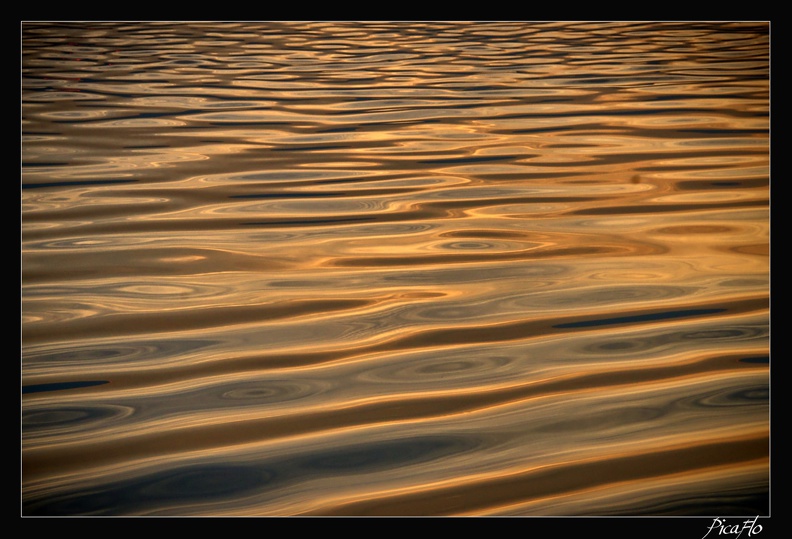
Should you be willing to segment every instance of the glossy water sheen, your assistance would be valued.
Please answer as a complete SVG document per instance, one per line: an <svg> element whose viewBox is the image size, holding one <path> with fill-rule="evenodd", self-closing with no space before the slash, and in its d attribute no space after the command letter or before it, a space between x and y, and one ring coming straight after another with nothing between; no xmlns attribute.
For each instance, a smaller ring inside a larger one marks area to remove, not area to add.
<svg viewBox="0 0 792 539"><path fill-rule="evenodd" d="M21 347L22 514L27 515L764 515L769 513L769 27L763 23L298 22L290 23L31 22L22 24Z"/></svg>

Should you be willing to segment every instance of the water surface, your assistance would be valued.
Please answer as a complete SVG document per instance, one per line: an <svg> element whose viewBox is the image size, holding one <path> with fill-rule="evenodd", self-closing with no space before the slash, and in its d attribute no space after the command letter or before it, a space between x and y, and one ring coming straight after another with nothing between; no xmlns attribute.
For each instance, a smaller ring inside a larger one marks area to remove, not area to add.
<svg viewBox="0 0 792 539"><path fill-rule="evenodd" d="M769 511L769 27L768 23L404 22L24 22L22 28L21 315L21 509L23 515L409 515L629 516L634 515L768 515Z"/></svg>

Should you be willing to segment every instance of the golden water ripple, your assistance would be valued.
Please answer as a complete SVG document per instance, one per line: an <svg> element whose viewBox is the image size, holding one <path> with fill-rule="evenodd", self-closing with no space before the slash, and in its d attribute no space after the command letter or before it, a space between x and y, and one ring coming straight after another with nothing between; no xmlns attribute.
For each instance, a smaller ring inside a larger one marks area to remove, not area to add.
<svg viewBox="0 0 792 539"><path fill-rule="evenodd" d="M22 23L21 220L21 511L24 516L130 515L229 516L345 515L350 516L634 516L769 515L769 238L769 24L758 22L111 22L31 22Z"/></svg>

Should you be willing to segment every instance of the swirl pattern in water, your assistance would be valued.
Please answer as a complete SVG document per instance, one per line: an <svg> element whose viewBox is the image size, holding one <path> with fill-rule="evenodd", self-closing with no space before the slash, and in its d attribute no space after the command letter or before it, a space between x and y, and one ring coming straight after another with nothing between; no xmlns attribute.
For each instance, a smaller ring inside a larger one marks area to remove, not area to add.
<svg viewBox="0 0 792 539"><path fill-rule="evenodd" d="M121 22L26 22L22 24L21 332L21 511L24 516L292 516L309 515L492 516L769 515L769 24L753 22Z"/></svg>

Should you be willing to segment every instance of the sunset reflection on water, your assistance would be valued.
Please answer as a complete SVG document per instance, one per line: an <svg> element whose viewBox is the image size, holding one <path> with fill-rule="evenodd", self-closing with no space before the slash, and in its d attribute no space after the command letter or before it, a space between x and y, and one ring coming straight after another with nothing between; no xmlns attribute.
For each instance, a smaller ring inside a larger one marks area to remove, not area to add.
<svg viewBox="0 0 792 539"><path fill-rule="evenodd" d="M758 22L90 22L23 22L22 27L21 334L21 504L23 516L125 515L674 516L769 515L769 24Z"/></svg>

